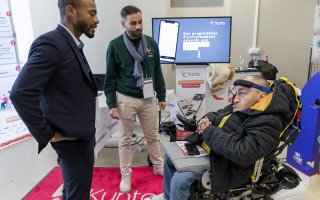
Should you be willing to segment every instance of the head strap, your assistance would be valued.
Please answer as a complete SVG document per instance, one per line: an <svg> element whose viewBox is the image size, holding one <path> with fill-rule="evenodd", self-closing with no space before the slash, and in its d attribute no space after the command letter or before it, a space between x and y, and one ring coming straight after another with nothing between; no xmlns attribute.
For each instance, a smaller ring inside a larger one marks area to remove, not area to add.
<svg viewBox="0 0 320 200"><path fill-rule="evenodd" d="M246 80L239 79L237 80L232 84L235 86L241 86L249 88L254 88L264 92L268 94L272 92L272 89L268 87L262 86Z"/></svg>

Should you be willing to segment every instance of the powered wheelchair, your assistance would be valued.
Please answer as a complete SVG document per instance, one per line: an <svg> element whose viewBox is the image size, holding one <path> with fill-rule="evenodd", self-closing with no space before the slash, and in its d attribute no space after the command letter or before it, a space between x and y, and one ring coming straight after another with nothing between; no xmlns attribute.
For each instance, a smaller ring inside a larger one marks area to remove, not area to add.
<svg viewBox="0 0 320 200"><path fill-rule="evenodd" d="M211 192L210 177L210 169L205 173L200 181L196 181L191 187L191 191L190 200L217 200L224 199L222 200L259 199L265 199L270 200L274 198L271 196L282 190L296 188L300 184L301 180L297 173L293 169L287 165L280 159L276 158L287 146L292 144L297 136L299 135L300 131L297 127L291 125L287 130L281 137L281 145L265 157L259 160L255 163L254 172L249 182L245 184L235 188L223 193L215 194Z"/></svg>
<svg viewBox="0 0 320 200"><path fill-rule="evenodd" d="M289 166L285 164L284 159L279 159L278 157L283 151L287 147L293 143L300 133L299 122L295 122L297 119L297 113L300 103L297 97L296 99L297 105L296 111L293 117L293 122L288 125L280 135L280 145L266 156L255 162L254 171L250 180L244 184L221 193L214 193L211 189L210 169L205 172L200 180L193 183L190 189L190 200L250 200L248 199L256 200L260 199L273 200L299 200L303 199L304 192L304 186L302 183L301 179L295 171ZM182 124L185 130L195 132L197 128L196 120L189 120L178 114L177 118Z"/></svg>
<svg viewBox="0 0 320 200"><path fill-rule="evenodd" d="M282 153L285 148L293 143L301 131L297 126L291 124L282 134L280 138L280 145L274 150L266 156L255 163L254 172L251 177L251 179L245 184L225 192L216 194L211 191L211 187L210 168L205 172L200 180L195 182L191 186L189 200L249 200L264 199L269 200L276 199L274 200L282 199L280 200L288 199L288 193L284 194L283 192L296 188L298 193L294 194L295 198L289 198L290 199L302 199L301 195L303 195L304 187L298 174L289 166L284 163L284 159L276 158ZM196 126L193 121L188 120L178 114L177 117L182 124L185 130L196 131ZM290 191L290 196L292 196L294 191Z"/></svg>

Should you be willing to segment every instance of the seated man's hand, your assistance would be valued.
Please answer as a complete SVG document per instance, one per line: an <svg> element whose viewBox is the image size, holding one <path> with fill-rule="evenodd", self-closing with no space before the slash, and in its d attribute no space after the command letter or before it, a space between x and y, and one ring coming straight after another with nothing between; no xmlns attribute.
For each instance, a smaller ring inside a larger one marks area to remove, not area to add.
<svg viewBox="0 0 320 200"><path fill-rule="evenodd" d="M201 135L205 129L212 124L207 117L205 117L201 119L198 123L198 130Z"/></svg>

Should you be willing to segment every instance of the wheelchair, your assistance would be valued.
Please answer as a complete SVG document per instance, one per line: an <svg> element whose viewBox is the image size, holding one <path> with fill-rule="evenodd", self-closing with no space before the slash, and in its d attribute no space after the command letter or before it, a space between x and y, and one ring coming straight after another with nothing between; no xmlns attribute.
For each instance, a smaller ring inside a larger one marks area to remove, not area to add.
<svg viewBox="0 0 320 200"><path fill-rule="evenodd" d="M278 195L274 195L283 189L283 191L295 188L300 184L300 187L304 187L302 184L301 179L295 171L281 160L276 157L282 153L287 146L292 144L300 132L300 129L293 125L289 125L291 126L285 131L281 137L281 142L279 146L267 156L259 160L255 163L254 172L249 182L247 183L222 193L215 194L211 192L210 177L210 169L202 176L201 180L197 181L191 185L191 194L189 198L191 200L253 200L260 199L271 200Z"/></svg>
<svg viewBox="0 0 320 200"><path fill-rule="evenodd" d="M301 179L295 171L290 166L286 165L284 160L276 158L283 152L283 150L293 143L300 133L299 122L298 117L298 113L302 106L297 92L294 85L287 78L281 78L272 87L291 87L292 91L288 95L288 101L295 101L295 112L290 123L288 123L283 131L280 135L280 142L279 146L263 158L255 162L253 173L250 179L241 185L221 193L214 193L211 189L211 184L210 169L205 172L200 180L195 182L191 185L190 200L247 200L251 199L256 200L260 199L273 200L271 199L280 200L285 200L290 199L301 200L304 193L304 186ZM189 120L177 113L177 118L182 124L185 130L195 132L197 128L196 120Z"/></svg>
<svg viewBox="0 0 320 200"><path fill-rule="evenodd" d="M289 166L285 164L283 159L278 159L277 156L281 154L285 148L293 143L301 131L296 125L291 124L282 134L280 138L280 144L276 149L260 160L256 161L253 174L248 182L240 186L221 193L216 194L211 191L211 187L210 168L205 172L200 180L195 182L191 186L189 200L256 200L260 199L271 200L275 198L275 200L280 199L289 199L287 194L282 193L292 189L297 188L298 194L295 194L290 191L289 197L295 195L295 198L289 198L290 199L301 199L301 191L304 191L304 187L298 174ZM186 131L196 131L196 125L194 120L189 120L178 114L177 117Z"/></svg>

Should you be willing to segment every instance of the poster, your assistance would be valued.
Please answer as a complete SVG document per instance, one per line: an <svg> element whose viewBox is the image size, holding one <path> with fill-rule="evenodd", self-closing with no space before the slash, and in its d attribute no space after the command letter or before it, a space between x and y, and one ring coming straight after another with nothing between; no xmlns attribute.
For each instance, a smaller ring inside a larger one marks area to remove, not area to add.
<svg viewBox="0 0 320 200"><path fill-rule="evenodd" d="M313 31L314 34L320 34L320 6L315 6L314 18Z"/></svg>
<svg viewBox="0 0 320 200"><path fill-rule="evenodd" d="M13 30L11 20L11 14L12 16L10 9L8 0L0 0L0 38L7 37L13 37Z"/></svg>
<svg viewBox="0 0 320 200"><path fill-rule="evenodd" d="M12 76L17 76L21 69L21 66L20 65L16 63L17 64L10 64L0 65L0 78L2 78Z"/></svg>
<svg viewBox="0 0 320 200"><path fill-rule="evenodd" d="M205 104L206 82L206 65L189 65L191 66L184 65L176 66L176 90L177 104L179 109L179 113L188 119L192 119L195 115L197 120L205 114Z"/></svg>
<svg viewBox="0 0 320 200"><path fill-rule="evenodd" d="M12 16L9 0L0 0L0 148L3 148L7 146L22 140L31 136L27 128L18 115L13 106L9 97L12 86L17 77L17 76L21 69L16 51L16 42L14 29L11 18Z"/></svg>
<svg viewBox="0 0 320 200"><path fill-rule="evenodd" d="M0 135L0 149L4 147L31 136L27 128L18 115L15 110L9 98L9 95L13 84L16 78L16 76L10 76L12 77L0 78L0 86L1 84L0 91Z"/></svg>
<svg viewBox="0 0 320 200"><path fill-rule="evenodd" d="M6 64L11 64L18 63L16 52L16 40L13 38L0 38L0 66Z"/></svg>
<svg viewBox="0 0 320 200"><path fill-rule="evenodd" d="M312 56L311 58L312 62L319 62L320 60L320 34L318 35L313 35L313 39L312 52Z"/></svg>

